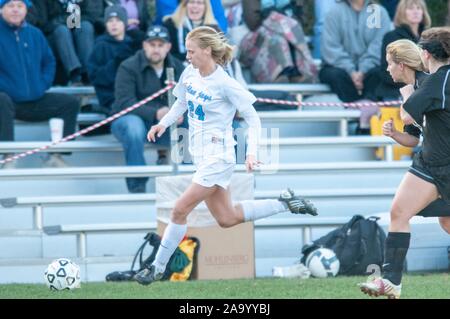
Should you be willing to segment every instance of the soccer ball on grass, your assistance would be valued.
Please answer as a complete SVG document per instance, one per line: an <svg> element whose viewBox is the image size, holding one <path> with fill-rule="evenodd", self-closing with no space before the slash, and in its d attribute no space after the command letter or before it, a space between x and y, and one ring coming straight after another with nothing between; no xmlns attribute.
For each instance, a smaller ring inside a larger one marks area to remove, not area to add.
<svg viewBox="0 0 450 319"><path fill-rule="evenodd" d="M75 288L79 288L81 283L80 276L80 267L76 264L70 260L65 258L60 258L51 262L48 266L46 270L44 275L44 279L46 283L50 290L71 290Z"/></svg>
<svg viewBox="0 0 450 319"><path fill-rule="evenodd" d="M305 263L310 271L312 276L322 278L329 277L333 277L337 275L340 267L340 263L336 255L333 250L325 248L320 248L311 252L308 256Z"/></svg>

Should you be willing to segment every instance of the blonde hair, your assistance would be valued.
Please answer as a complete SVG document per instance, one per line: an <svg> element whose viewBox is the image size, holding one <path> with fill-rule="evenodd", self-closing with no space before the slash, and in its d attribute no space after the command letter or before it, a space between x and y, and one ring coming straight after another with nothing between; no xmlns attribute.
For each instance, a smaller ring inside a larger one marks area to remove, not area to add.
<svg viewBox="0 0 450 319"><path fill-rule="evenodd" d="M189 32L186 39L196 41L196 42L200 48L205 49L210 46L211 52L212 57L217 64L224 66L232 60L233 56L233 47L227 41L225 35L221 32L217 32L214 28L206 26L202 26L196 28Z"/></svg>
<svg viewBox="0 0 450 319"><path fill-rule="evenodd" d="M388 45L386 51L390 56L394 62L398 64L402 63L407 66L414 70L419 71L425 71L425 67L422 60L421 55L422 50L414 42L405 39L401 39L393 42Z"/></svg>
<svg viewBox="0 0 450 319"><path fill-rule="evenodd" d="M165 21L171 18L177 28L178 28L182 27L183 23L185 17L187 17L187 5L189 1L190 0L182 0L173 14L168 16L165 16L163 20ZM217 24L217 22L214 17L211 5L209 0L204 0L205 10L203 18L203 23L204 25L208 25Z"/></svg>
<svg viewBox="0 0 450 319"><path fill-rule="evenodd" d="M397 27L403 25L409 25L409 22L407 21L406 12L407 8L411 7L412 5L416 5L420 7L423 11L423 18L422 23L425 29L429 28L431 25L431 18L428 11L425 1L421 0L401 0L398 5L396 11L396 13L394 19L394 25Z"/></svg>

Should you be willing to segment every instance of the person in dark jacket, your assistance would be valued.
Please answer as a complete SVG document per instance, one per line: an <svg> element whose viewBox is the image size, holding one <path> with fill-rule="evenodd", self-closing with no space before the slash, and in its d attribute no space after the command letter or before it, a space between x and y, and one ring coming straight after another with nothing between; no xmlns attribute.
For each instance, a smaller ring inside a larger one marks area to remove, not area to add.
<svg viewBox="0 0 450 319"><path fill-rule="evenodd" d="M153 94L165 86L167 68L174 68L176 82L184 69L182 62L178 60L169 54L171 46L168 30L160 26L151 26L147 32L143 45L143 50L139 50L135 55L122 62L118 70L115 83L115 100L113 106L113 113L119 112ZM169 110L166 93L131 112L119 118L112 123L111 128L112 132L123 145L125 152L125 158L127 165L145 165L144 150L147 133L150 127L159 121ZM147 178L127 178L126 182L129 191L133 193L140 193L145 192ZM158 164L167 164L167 150L158 150ZM170 142L170 137L167 133L159 141L166 149ZM182 122L182 117L178 124Z"/></svg>
<svg viewBox="0 0 450 319"><path fill-rule="evenodd" d="M404 83L395 83L387 70L388 64L386 58L386 49L389 44L397 40L406 39L416 43L418 42L423 31L431 26L431 21L426 4L423 0L401 0L398 5L394 21L395 29L389 32L384 35L381 52L381 62L379 74L380 82L376 90L377 97L381 100L397 100L401 97L399 89L405 85Z"/></svg>
<svg viewBox="0 0 450 319"><path fill-rule="evenodd" d="M103 14L102 8L103 0L34 0L39 11L38 26L45 34L56 56L61 63L65 76L71 84L88 84L87 67L88 59L93 49L95 33L95 25L98 24L99 14L102 20Z"/></svg>
<svg viewBox="0 0 450 319"><path fill-rule="evenodd" d="M14 141L14 118L32 122L43 121L55 117L64 119L64 137L75 132L76 120L79 109L79 101L75 98L66 94L46 93L52 84L55 72L55 60L52 52L42 32L37 28L29 24L25 20L27 9L32 3L28 0L0 0L1 15L0 22L0 141ZM58 156L55 155L49 160L58 167L64 165ZM9 167L14 166L14 162L7 162Z"/></svg>
<svg viewBox="0 0 450 319"><path fill-rule="evenodd" d="M133 42L131 38L126 35L126 28L128 19L126 10L122 7L118 5L114 5L107 8L105 12L105 21L107 34L100 36L96 41L93 52L90 57L88 64L88 70L90 81L94 85L100 106L100 110L106 113L110 113L114 98L114 84L118 68L121 62L133 55L136 51L133 47Z"/></svg>

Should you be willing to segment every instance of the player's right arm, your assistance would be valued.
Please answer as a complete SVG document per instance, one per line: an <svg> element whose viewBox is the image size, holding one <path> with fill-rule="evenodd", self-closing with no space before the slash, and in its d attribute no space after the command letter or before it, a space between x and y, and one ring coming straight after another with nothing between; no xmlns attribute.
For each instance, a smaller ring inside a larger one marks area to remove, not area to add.
<svg viewBox="0 0 450 319"><path fill-rule="evenodd" d="M181 99L177 99L170 110L161 120L157 125L152 126L147 135L147 137L150 142L155 142L156 137L160 138L165 131L166 131L167 127L171 126L176 121L184 114L187 109L187 103Z"/></svg>
<svg viewBox="0 0 450 319"><path fill-rule="evenodd" d="M158 138L162 136L162 134L166 131L166 127L162 126L164 125L157 124L157 125L152 126L147 135L147 138L149 142L155 142L156 140L156 135Z"/></svg>
<svg viewBox="0 0 450 319"><path fill-rule="evenodd" d="M418 145L420 141L418 137L411 135L410 134L406 132L402 132L398 131L395 127L392 118L388 121L384 122L382 129L384 135L390 137L400 144L407 147L414 147Z"/></svg>
<svg viewBox="0 0 450 319"><path fill-rule="evenodd" d="M173 105L170 110L160 121L157 125L152 126L147 135L147 139L151 142L155 142L156 137L161 137L168 127L169 127L183 115L187 109L186 92L185 87L183 83L185 75L189 71L189 67L184 70L179 79L177 84L173 90L173 95L178 98Z"/></svg>

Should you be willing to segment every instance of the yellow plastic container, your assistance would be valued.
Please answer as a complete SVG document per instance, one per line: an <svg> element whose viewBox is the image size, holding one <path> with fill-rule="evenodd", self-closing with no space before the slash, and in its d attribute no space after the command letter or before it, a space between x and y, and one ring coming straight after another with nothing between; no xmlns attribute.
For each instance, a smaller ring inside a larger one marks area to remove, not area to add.
<svg viewBox="0 0 450 319"><path fill-rule="evenodd" d="M382 127L385 122L393 119L394 126L398 131L403 132L403 123L400 116L400 107L380 107L379 114L371 117L370 123L371 131L371 135L376 136L383 135L382 131ZM403 157L412 155L412 148L406 147L399 145L395 145L393 149L394 153L394 160L401 160ZM385 160L384 148L378 148L376 151L376 155L378 159Z"/></svg>

